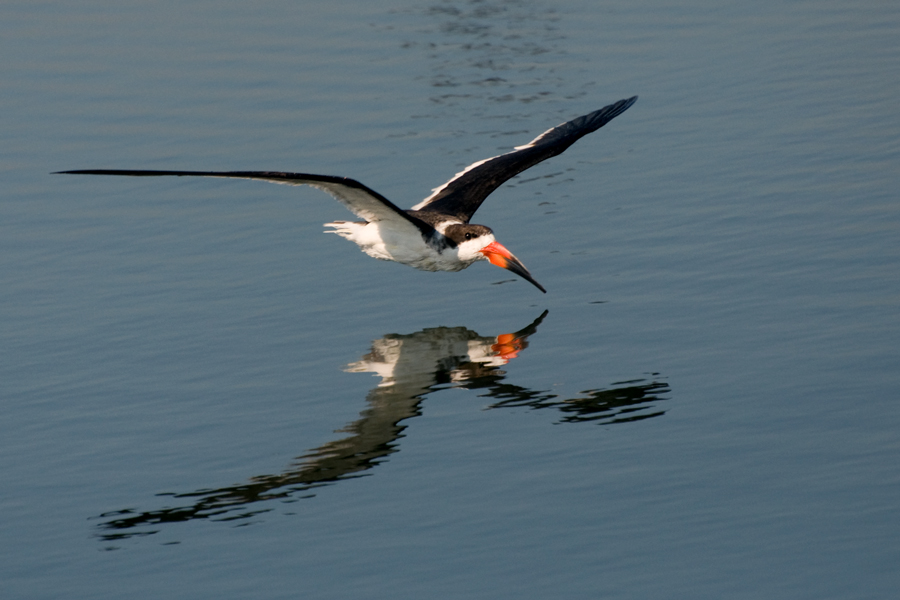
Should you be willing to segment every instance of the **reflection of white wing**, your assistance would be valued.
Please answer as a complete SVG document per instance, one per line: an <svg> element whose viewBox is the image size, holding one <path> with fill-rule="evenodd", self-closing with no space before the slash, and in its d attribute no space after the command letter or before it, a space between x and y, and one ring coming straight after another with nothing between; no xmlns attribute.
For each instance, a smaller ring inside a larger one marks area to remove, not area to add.
<svg viewBox="0 0 900 600"><path fill-rule="evenodd" d="M435 384L435 373L446 372L452 381L461 381L466 379L465 371L458 369L461 364L474 363L495 367L504 365L508 361L498 356L492 348L497 339L478 336L464 327L450 328L441 327L428 329L409 335L389 335L373 342L372 351L361 360L348 365L344 370L350 372L373 372L383 379L378 387L413 384L423 390Z"/></svg>

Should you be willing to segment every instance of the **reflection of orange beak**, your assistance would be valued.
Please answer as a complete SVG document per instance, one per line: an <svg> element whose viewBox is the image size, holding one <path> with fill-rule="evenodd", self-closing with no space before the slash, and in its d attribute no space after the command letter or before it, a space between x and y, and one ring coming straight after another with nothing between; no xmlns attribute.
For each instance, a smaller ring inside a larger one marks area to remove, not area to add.
<svg viewBox="0 0 900 600"><path fill-rule="evenodd" d="M491 346L491 350L505 360L509 360L514 358L528 345L524 340L516 337L515 334L502 334L497 337L497 342Z"/></svg>
<svg viewBox="0 0 900 600"><path fill-rule="evenodd" d="M480 252L486 256L493 265L509 270L523 278L534 285L546 294L546 290L532 277L530 273L520 261L500 243L495 241L481 249Z"/></svg>

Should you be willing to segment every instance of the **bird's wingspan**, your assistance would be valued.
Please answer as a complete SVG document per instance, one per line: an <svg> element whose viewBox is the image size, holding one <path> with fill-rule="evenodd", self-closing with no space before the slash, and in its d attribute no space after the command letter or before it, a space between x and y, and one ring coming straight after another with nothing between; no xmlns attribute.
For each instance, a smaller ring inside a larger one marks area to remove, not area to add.
<svg viewBox="0 0 900 600"><path fill-rule="evenodd" d="M353 179L333 176L284 172L250 171L182 171L160 170L102 170L81 170L61 171L60 174L113 175L122 176L184 176L230 178L261 180L288 185L308 185L324 191L342 203L346 208L359 217L369 222L390 221L396 223L404 222L415 227L426 237L434 234L433 227L409 214L375 191Z"/></svg>
<svg viewBox="0 0 900 600"><path fill-rule="evenodd" d="M638 96L634 96L557 126L546 131L527 144L516 148L510 152L474 163L433 192L430 196L412 208L412 210L433 211L453 215L467 223L487 196L506 181L525 170L547 159L560 154L580 138L602 127L611 120L625 111L636 102Z"/></svg>

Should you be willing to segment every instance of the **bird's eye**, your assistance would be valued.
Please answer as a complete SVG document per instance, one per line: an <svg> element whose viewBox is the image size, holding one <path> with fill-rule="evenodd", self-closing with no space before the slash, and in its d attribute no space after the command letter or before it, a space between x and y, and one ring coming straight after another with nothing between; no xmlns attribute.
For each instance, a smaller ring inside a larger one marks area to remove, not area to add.
<svg viewBox="0 0 900 600"><path fill-rule="evenodd" d="M468 232L465 234L465 238L466 240L470 240L472 236L472 234Z"/></svg>

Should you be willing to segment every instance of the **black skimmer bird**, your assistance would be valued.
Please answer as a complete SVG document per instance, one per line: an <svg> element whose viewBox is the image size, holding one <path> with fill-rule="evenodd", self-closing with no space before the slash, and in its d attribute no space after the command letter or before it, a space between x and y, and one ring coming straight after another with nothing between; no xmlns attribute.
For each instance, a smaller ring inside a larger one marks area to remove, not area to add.
<svg viewBox="0 0 900 600"><path fill-rule="evenodd" d="M363 252L375 258L398 262L424 271L459 271L480 260L487 260L520 276L545 293L545 289L531 275L522 262L494 238L493 232L489 227L470 223L471 218L489 194L510 178L547 159L560 154L580 138L600 128L629 108L638 99L634 96L549 129L530 142L507 153L473 163L409 210L403 210L381 195L356 180L342 177L301 173L252 171L96 170L74 170L58 172L64 174L139 176L185 176L254 179L289 185L307 185L326 191L364 222L337 221L325 224L335 233L357 244Z"/></svg>

